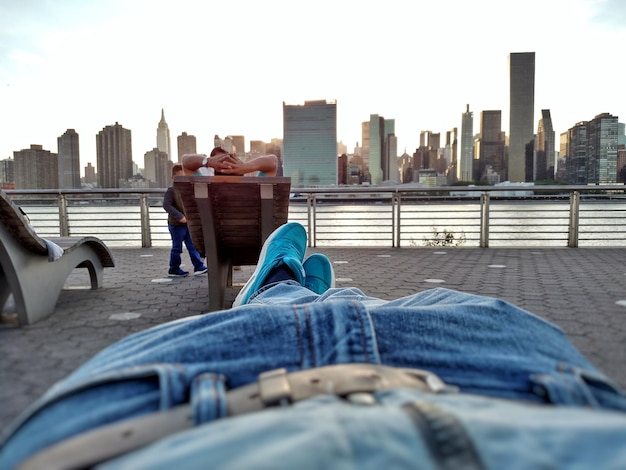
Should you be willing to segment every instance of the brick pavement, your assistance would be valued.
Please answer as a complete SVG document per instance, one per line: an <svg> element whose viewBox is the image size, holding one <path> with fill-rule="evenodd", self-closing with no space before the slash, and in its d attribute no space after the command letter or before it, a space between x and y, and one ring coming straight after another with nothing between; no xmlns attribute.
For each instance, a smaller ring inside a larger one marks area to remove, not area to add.
<svg viewBox="0 0 626 470"><path fill-rule="evenodd" d="M358 286L369 295L390 299L435 287L444 287L501 298L513 302L562 327L573 343L596 365L621 387L626 388L626 250L617 248L559 248L531 249L493 248L485 249L459 247L455 248L336 248L310 249L309 253L318 251L326 253L334 264L338 287ZM0 429L58 380L66 375L102 348L131 333L171 320L205 312L207 304L207 282L205 276L185 278L164 282L169 254L168 248L130 249L112 249L117 266L105 271L104 288L96 291L76 288L88 284L86 270L75 270L68 282L69 289L63 291L53 315L35 324L19 328L10 325L11 314L2 315L9 323L0 324ZM242 271L235 271L234 283L241 286L254 267L243 267ZM226 296L231 302L238 289L232 289Z"/></svg>

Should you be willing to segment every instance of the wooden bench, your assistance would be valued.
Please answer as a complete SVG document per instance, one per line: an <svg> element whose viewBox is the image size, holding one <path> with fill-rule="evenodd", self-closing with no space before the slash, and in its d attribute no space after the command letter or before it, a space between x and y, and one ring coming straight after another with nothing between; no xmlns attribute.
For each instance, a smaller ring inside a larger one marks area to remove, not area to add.
<svg viewBox="0 0 626 470"><path fill-rule="evenodd" d="M207 257L209 292L209 311L225 309L225 288L232 285L232 267L240 265L256 265L264 241L274 230L288 221L289 197L292 179L285 177L194 176L176 176L174 180L174 186L181 196L188 225L194 245L202 257Z"/></svg>
<svg viewBox="0 0 626 470"><path fill-rule="evenodd" d="M101 288L102 284L104 267L113 267L114 263L111 253L105 244L96 237L53 237L44 239L39 237L22 214L18 206L13 203L5 192L0 189L0 311L3 307L11 294L13 295L19 324L23 325L35 322L53 313L60 293L70 273L76 268L86 268L89 272L91 289ZM61 248L62 252L56 261L47 241L51 242Z"/></svg>

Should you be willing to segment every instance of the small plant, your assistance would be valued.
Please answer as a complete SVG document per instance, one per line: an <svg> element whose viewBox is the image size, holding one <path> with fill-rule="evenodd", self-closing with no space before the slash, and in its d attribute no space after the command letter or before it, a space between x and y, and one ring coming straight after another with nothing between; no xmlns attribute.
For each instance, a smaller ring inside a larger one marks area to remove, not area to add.
<svg viewBox="0 0 626 470"><path fill-rule="evenodd" d="M457 235L452 231L444 228L442 232L436 227L432 227L432 237L428 238L424 237L424 246L431 247L442 247L459 246L464 244L466 240L464 231Z"/></svg>

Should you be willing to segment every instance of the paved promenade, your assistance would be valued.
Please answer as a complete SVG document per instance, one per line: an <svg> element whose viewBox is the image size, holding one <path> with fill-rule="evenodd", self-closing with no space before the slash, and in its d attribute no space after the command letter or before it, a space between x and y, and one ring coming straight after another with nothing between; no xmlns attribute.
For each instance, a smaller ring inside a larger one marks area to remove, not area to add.
<svg viewBox="0 0 626 470"><path fill-rule="evenodd" d="M436 287L443 287L506 299L561 326L570 339L589 359L622 388L626 390L626 249L618 248L481 249L480 248L338 248L310 249L309 254L317 251L325 253L334 264L338 287L359 286L366 294L391 299ZM169 250L164 248L138 249L112 249L117 267L105 270L104 288L96 291L78 288L88 284L86 270L75 270L61 295L54 315L35 324L20 328L11 325L12 315L5 313L0 329L0 430L56 381L66 375L102 348L129 334L164 322L205 312L207 307L207 281L204 275L171 280L166 277ZM230 302L254 268L244 267L233 276L236 287L226 294Z"/></svg>

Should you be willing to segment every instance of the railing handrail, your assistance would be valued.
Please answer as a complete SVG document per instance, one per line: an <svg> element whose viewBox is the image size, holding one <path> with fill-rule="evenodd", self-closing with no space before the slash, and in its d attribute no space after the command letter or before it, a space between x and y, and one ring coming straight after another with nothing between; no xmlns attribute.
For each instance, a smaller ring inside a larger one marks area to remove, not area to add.
<svg viewBox="0 0 626 470"><path fill-rule="evenodd" d="M490 240L490 224L494 225L490 217L489 201L499 197L509 200L520 200L547 197L557 200L569 200L567 236L566 247L578 247L580 203L584 194L626 201L626 185L583 186L577 185L511 185L499 186L455 186L421 187L412 185L378 186L351 186L292 188L294 206L306 207L306 213L295 211L307 227L310 246L316 247L320 237L328 236L328 218L317 207L318 202L365 203L380 201L391 205L388 222L383 223L390 231L390 245L399 248L403 241L413 244L415 235L420 235L419 219L411 215L410 208L412 203L440 202L449 198L455 201L479 201L479 247L488 248ZM111 201L127 194L137 198L140 207L141 241L143 247L152 247L153 237L150 222L150 207L154 207L154 198L163 196L167 188L94 188L90 189L13 189L4 191L13 196L36 196L53 195L58 207L59 229L60 236L67 236L71 233L68 216L68 206L80 196L85 200L108 199L107 195L115 195ZM621 224L614 233L619 236L610 239L619 244L624 242L622 234L626 233ZM606 230L601 223L596 233L600 237L586 240L603 240L608 239L599 231ZM382 241L370 237L364 229L363 241ZM503 241L496 236L501 232L494 231L496 242ZM540 241L531 234L529 240ZM521 194L506 194L518 190ZM326 241L337 239L331 235ZM509 222L516 217L508 217ZM157 241L160 233L157 228ZM361 197L367 194L371 197Z"/></svg>

